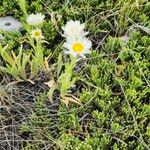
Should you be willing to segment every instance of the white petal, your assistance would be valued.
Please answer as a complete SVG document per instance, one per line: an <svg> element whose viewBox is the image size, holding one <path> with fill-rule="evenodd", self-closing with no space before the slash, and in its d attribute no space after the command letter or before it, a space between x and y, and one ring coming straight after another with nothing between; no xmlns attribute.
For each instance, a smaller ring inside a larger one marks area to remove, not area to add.
<svg viewBox="0 0 150 150"><path fill-rule="evenodd" d="M79 23L81 22L77 20L75 21L71 20L67 22L65 26L62 27L62 29L64 32L64 34L63 35L67 38L76 39L80 36L83 37L87 35L89 33L84 31L85 27L85 26L84 22L83 24Z"/></svg>

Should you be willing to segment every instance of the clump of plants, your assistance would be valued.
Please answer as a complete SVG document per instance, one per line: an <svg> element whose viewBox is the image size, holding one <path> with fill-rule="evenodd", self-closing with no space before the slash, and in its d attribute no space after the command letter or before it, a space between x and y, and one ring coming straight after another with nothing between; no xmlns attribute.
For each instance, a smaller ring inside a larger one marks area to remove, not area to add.
<svg viewBox="0 0 150 150"><path fill-rule="evenodd" d="M16 5L21 10L20 14L22 23L22 28L20 33L9 33L3 41L0 41L0 75L2 79L0 86L0 100L2 116L0 116L1 120L2 138L2 148L4 149L16 147L22 150L56 149L69 150L84 150L111 149L115 150L124 149L122 150L131 149L140 150L149 149L150 143L150 125L149 120L150 114L149 97L150 93L149 62L150 43L149 36L149 25L147 11L150 5L148 1L130 1L124 0L112 2L108 0L99 2L98 0L79 1L58 1L49 3L48 1L34 1L29 5L30 1L18 0L14 3L9 3L11 6ZM9 131L14 135L10 134L13 138L6 136ZM4 119L11 114L11 119ZM18 18L19 11L15 14ZM11 130L12 125L15 130ZM12 136L17 134L17 138ZM15 42L13 41L14 36Z"/></svg>

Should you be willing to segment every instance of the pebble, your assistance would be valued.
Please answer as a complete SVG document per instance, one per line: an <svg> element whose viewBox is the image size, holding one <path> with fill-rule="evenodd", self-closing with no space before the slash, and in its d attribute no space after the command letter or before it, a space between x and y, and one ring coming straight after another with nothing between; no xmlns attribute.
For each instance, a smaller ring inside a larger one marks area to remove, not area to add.
<svg viewBox="0 0 150 150"><path fill-rule="evenodd" d="M22 26L21 22L20 22L13 17L11 16L6 16L4 17L0 17L0 30L7 31L18 31ZM0 39L1 39L5 38L1 35L3 34L0 34Z"/></svg>

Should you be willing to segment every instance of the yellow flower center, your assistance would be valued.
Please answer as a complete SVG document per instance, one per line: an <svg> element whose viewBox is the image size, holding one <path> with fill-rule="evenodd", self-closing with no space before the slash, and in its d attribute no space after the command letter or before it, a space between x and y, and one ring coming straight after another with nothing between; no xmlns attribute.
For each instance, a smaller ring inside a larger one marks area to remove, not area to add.
<svg viewBox="0 0 150 150"><path fill-rule="evenodd" d="M84 45L81 43L74 43L72 47L74 52L80 53L81 52L84 50Z"/></svg>
<svg viewBox="0 0 150 150"><path fill-rule="evenodd" d="M38 31L37 30L34 34L35 37L40 37L41 35L42 34Z"/></svg>

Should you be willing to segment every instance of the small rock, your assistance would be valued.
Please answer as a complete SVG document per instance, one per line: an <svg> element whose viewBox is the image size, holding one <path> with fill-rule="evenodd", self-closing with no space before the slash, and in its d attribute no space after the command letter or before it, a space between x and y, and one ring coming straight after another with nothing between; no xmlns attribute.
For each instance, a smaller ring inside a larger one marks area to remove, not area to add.
<svg viewBox="0 0 150 150"><path fill-rule="evenodd" d="M20 22L13 17L11 16L8 16L4 17L0 17L0 30L9 31L18 31L22 26L21 22ZM1 39L1 35L0 37Z"/></svg>

